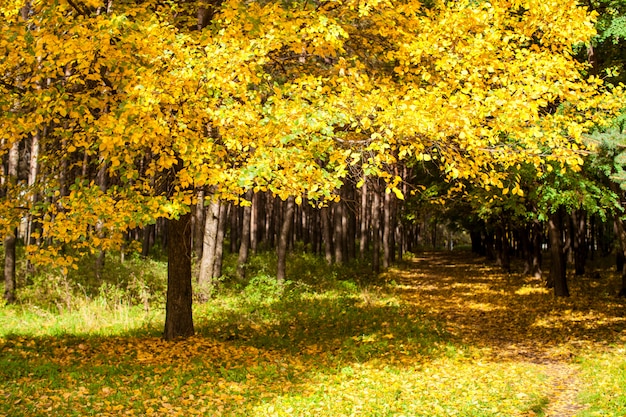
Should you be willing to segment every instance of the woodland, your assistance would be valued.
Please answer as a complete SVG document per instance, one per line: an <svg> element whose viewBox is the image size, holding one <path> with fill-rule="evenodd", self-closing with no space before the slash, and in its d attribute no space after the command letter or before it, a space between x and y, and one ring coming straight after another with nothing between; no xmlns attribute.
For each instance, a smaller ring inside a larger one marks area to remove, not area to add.
<svg viewBox="0 0 626 417"><path fill-rule="evenodd" d="M625 74L626 4L623 0L423 0L202 0L0 0L0 224L4 291L0 311L0 415L178 415L557 416L626 415L625 341L626 251L626 114Z"/></svg>
<svg viewBox="0 0 626 417"><path fill-rule="evenodd" d="M151 257L157 249L168 256L168 274L164 338L169 340L194 335L192 302L207 300L222 280L244 281L250 254L268 250L276 254L275 279L285 283L287 254L296 250L316 254L330 264L343 265L360 259L377 274L415 250L469 244L472 250L510 271L512 258L523 260L523 272L542 279L557 297L568 297L567 264L580 276L588 259L616 254L618 268L626 268L626 229L623 222L624 174L623 62L624 4L619 1L580 3L568 0L425 1L216 1L212 2L144 1L1 1L0 6L0 153L2 160L0 207L4 260L4 300L8 305L19 300L19 284L27 285L36 274L56 274L69 282L81 263L90 261L98 279L108 255ZM226 274L221 266L225 252L238 254L235 268ZM626 295L626 272L620 293ZM548 255L549 271L541 262Z"/></svg>

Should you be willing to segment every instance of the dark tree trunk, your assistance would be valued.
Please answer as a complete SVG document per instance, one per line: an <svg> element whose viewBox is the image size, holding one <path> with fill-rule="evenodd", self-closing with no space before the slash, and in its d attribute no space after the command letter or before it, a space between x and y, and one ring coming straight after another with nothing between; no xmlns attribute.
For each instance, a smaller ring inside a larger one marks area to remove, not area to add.
<svg viewBox="0 0 626 417"><path fill-rule="evenodd" d="M531 275L532 265L532 260L531 235L531 226L529 223L525 223L523 227L519 228L518 232L519 236L519 240L521 252L521 256L523 261L523 270L522 274L527 275Z"/></svg>
<svg viewBox="0 0 626 417"><path fill-rule="evenodd" d="M548 227L550 243L551 257L551 265L548 285L554 288L554 295L560 297L565 297L569 296L569 292L567 284L566 273L566 255L563 243L563 238L562 219L563 215L561 209L549 215Z"/></svg>
<svg viewBox="0 0 626 417"><path fill-rule="evenodd" d="M13 303L16 299L16 255L17 233L17 228L15 228L4 237L4 284L5 282L4 298L7 303ZM19 156L19 142L14 142L9 150L6 177L6 184L11 194L14 191L9 189L17 183Z"/></svg>
<svg viewBox="0 0 626 417"><path fill-rule="evenodd" d="M250 248L252 252L256 254L258 245L259 231L261 229L259 226L259 222L262 217L260 214L260 199L261 195L258 193L254 193L252 199L251 213L250 224Z"/></svg>
<svg viewBox="0 0 626 417"><path fill-rule="evenodd" d="M382 235L383 257L382 267L385 269L389 268L392 260L392 244L391 240L392 236L392 228L391 197L391 193L385 192L383 200L383 208L382 212L383 216L383 231Z"/></svg>
<svg viewBox="0 0 626 417"><path fill-rule="evenodd" d="M368 179L364 178L363 185L361 189L361 195L360 218L360 230L359 253L360 259L364 259L365 255L368 245L368 236L369 230L368 223L369 219L368 200Z"/></svg>
<svg viewBox="0 0 626 417"><path fill-rule="evenodd" d="M326 206L323 206L320 211L321 221L322 237L324 248L324 253L325 259L328 265L332 265L333 257L332 238L330 216L330 208Z"/></svg>
<svg viewBox="0 0 626 417"><path fill-rule="evenodd" d="M16 297L15 293L16 289L16 237L17 229L14 229L13 233L6 236L4 240L4 249L5 253L4 260L4 300L8 303L12 303L16 301Z"/></svg>
<svg viewBox="0 0 626 417"><path fill-rule="evenodd" d="M510 272L510 249L509 240L506 231L506 227L503 223L499 223L496 227L496 240L495 244L496 248L496 263L505 271Z"/></svg>
<svg viewBox="0 0 626 417"><path fill-rule="evenodd" d="M335 262L338 266L344 263L345 251L345 237L343 232L344 206L343 200L338 201L340 202L335 203L334 208L333 222L334 228L334 248Z"/></svg>
<svg viewBox="0 0 626 417"><path fill-rule="evenodd" d="M373 187L373 198L371 210L372 210L372 214L371 218L372 222L372 237L371 235L372 243L372 269L377 275L380 271L380 193L377 187Z"/></svg>
<svg viewBox="0 0 626 417"><path fill-rule="evenodd" d="M192 251L193 257L198 260L202 258L203 245L204 227L205 213L204 200L205 194L204 190L198 190L197 197L198 200L195 206L192 221L193 229Z"/></svg>
<svg viewBox="0 0 626 417"><path fill-rule="evenodd" d="M241 242L237 262L237 275L239 279L244 279L246 266L248 259L250 245L251 227L251 223L252 205L243 207L243 214L241 236ZM252 201L252 192L248 191L244 197L248 201Z"/></svg>
<svg viewBox="0 0 626 417"><path fill-rule="evenodd" d="M572 248L574 260L575 274L579 276L584 274L588 251L586 237L587 226L586 223L586 213L581 209L576 209L571 212L572 238Z"/></svg>
<svg viewBox="0 0 626 417"><path fill-rule="evenodd" d="M289 197L285 204L285 209L281 227L277 249L277 278L278 282L283 283L286 277L286 264L287 250L289 235L293 221L295 206L295 197Z"/></svg>
<svg viewBox="0 0 626 417"><path fill-rule="evenodd" d="M155 240L155 234L156 224L151 224L144 226L142 233L143 234L142 241L142 257L148 257L152 246Z"/></svg>
<svg viewBox="0 0 626 417"><path fill-rule="evenodd" d="M164 339L169 340L194 336L194 329L192 313L192 284L191 261L191 213L183 214L179 219L170 219L168 225L168 279Z"/></svg>
<svg viewBox="0 0 626 417"><path fill-rule="evenodd" d="M619 244L617 251L617 264L618 272L621 273L621 287L618 295L621 297L626 297L626 262L623 260L626 259L626 227L623 221L618 214L614 219L614 225L618 240Z"/></svg>
<svg viewBox="0 0 626 417"><path fill-rule="evenodd" d="M543 227L542 223L535 219L532 224L532 232L531 247L532 255L531 268L531 272L532 276L538 279L542 279L542 255L543 233Z"/></svg>

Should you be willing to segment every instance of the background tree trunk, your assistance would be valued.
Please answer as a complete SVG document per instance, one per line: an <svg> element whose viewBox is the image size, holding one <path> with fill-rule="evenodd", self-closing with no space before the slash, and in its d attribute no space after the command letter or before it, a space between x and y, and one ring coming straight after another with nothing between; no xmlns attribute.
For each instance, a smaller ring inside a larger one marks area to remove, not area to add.
<svg viewBox="0 0 626 417"><path fill-rule="evenodd" d="M171 219L168 223L168 277L164 339L169 340L194 336L194 329L192 313L192 287L191 256L191 212L183 215L178 219Z"/></svg>
<svg viewBox="0 0 626 417"><path fill-rule="evenodd" d="M215 257L216 255L217 237L218 233L220 212L220 203L218 199L213 196L206 210L205 223L203 242L202 259L201 257L198 279L199 286L203 289L208 289L212 284Z"/></svg>
<svg viewBox="0 0 626 417"><path fill-rule="evenodd" d="M4 237L4 282L5 286L4 293L4 298L7 303L12 303L16 301L16 256L17 234L17 228L15 228ZM9 150L5 184L9 188L9 193L13 193L10 188L17 184L19 155L19 142L14 142Z"/></svg>
<svg viewBox="0 0 626 417"><path fill-rule="evenodd" d="M295 197L290 197L286 200L285 207L285 211L283 217L277 248L277 279L279 283L283 283L286 277L286 262L288 241L294 215L295 207Z"/></svg>
<svg viewBox="0 0 626 417"><path fill-rule="evenodd" d="M237 262L237 275L239 279L245 279L245 274L246 264L248 260L249 250L250 246L252 205L249 206L244 206L243 210L243 214L241 236L241 242ZM246 200L251 202L252 198L252 192L248 191L245 196Z"/></svg>
<svg viewBox="0 0 626 417"><path fill-rule="evenodd" d="M332 238L330 216L330 207L325 206L320 209L321 222L322 234L322 238L324 249L324 256L326 261L328 265L331 265L333 261L333 257Z"/></svg>
<svg viewBox="0 0 626 417"><path fill-rule="evenodd" d="M565 297L569 296L569 292L567 284L566 273L566 256L563 243L562 220L563 215L561 209L555 212L550 214L548 222L548 227L550 243L551 257L551 266L550 270L549 283L554 289L555 296L561 297Z"/></svg>
<svg viewBox="0 0 626 417"><path fill-rule="evenodd" d="M371 235L372 243L372 269L377 275L380 271L380 194L379 187L373 187L372 191L373 197L371 210L372 210L371 220L372 222L372 237Z"/></svg>

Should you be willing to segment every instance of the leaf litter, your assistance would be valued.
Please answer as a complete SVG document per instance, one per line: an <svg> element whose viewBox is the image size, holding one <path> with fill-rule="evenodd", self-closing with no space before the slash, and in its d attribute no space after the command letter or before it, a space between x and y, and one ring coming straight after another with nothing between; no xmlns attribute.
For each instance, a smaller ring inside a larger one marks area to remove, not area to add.
<svg viewBox="0 0 626 417"><path fill-rule="evenodd" d="M343 298L336 295L297 298L263 312L246 312L240 317L217 318L202 309L195 311L201 334L186 340L165 343L160 337L140 335L95 336L83 335L43 336L13 335L0 340L0 416L77 415L121 416L126 415L295 416L382 416L571 416L585 408L577 394L586 387L579 374L576 358L585 351L601 351L625 340L623 303L606 289L610 281L595 283L581 280L572 282L572 297L566 300L554 298L541 282L516 274L507 274L463 253L427 253L385 273L385 288L364 288Z"/></svg>

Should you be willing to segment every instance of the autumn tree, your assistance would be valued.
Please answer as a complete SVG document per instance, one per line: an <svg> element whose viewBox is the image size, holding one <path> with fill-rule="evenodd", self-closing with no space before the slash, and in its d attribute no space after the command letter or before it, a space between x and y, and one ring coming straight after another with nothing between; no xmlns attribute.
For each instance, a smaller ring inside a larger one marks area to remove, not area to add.
<svg viewBox="0 0 626 417"><path fill-rule="evenodd" d="M449 181L461 180L504 190L508 169L524 162L542 170L546 163L575 167L582 163L582 133L612 114L620 104L596 77L583 78L584 66L572 57L572 43L585 43L593 34L593 17L573 1L417 2L245 2L230 0L209 5L198 2L125 2L63 1L54 3L30 1L25 22L22 3L7 0L0 3L0 127L3 156L15 145L39 131L48 132L40 143L38 201L27 199L22 207L41 222L40 242L27 248L33 261L52 263L65 272L80 256L121 246L127 231L169 218L170 273L168 305L182 314L167 315L166 338L192 334L189 214L199 195L225 202L237 202L250 190L288 202L286 215L306 201L322 207L338 199L351 166L358 166L363 176L356 182L373 190L371 227L374 248L383 236L391 256L393 217L385 217L381 236L379 215L392 215L393 198L403 199L403 179L398 168L404 161L433 161ZM15 209L15 200L3 199L3 214ZM508 192L519 195L521 187L512 183ZM97 172L106 173L106 187L97 179Z"/></svg>

